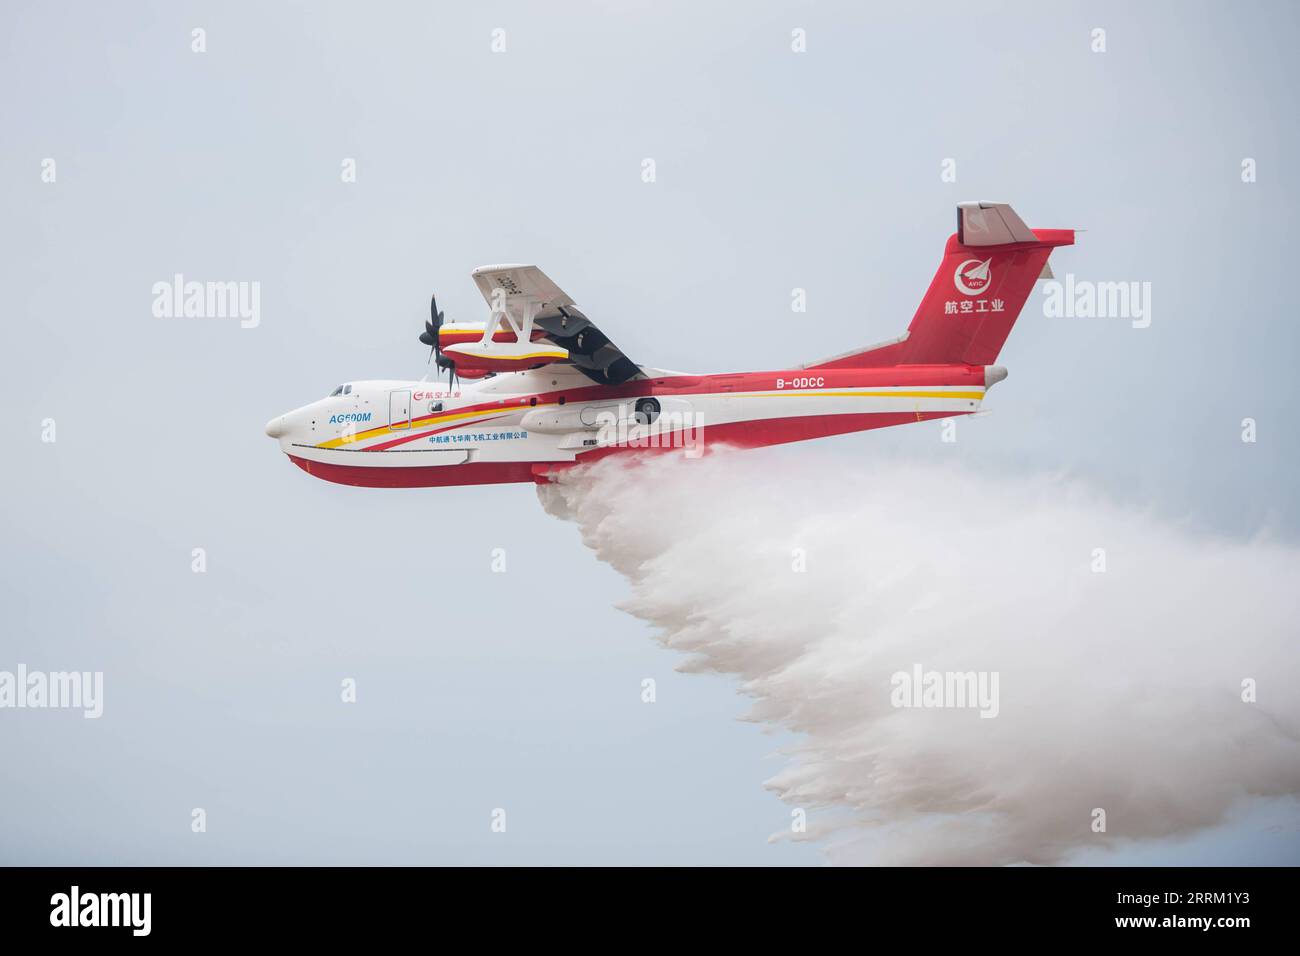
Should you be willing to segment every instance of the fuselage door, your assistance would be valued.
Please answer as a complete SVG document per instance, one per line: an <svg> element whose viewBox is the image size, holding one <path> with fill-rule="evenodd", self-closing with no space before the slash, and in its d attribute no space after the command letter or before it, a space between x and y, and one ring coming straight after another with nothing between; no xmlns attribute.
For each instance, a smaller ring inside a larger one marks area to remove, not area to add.
<svg viewBox="0 0 1300 956"><path fill-rule="evenodd" d="M410 427L411 390L397 390L390 393L390 428L398 429Z"/></svg>

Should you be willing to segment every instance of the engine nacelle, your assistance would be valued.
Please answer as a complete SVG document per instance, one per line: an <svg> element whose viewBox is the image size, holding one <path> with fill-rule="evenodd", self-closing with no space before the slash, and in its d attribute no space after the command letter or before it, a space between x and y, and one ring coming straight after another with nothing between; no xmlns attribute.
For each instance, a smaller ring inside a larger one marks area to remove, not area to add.
<svg viewBox="0 0 1300 956"><path fill-rule="evenodd" d="M481 341L486 328L486 322L465 322L461 323L444 323L439 329L439 345L443 349L453 345L477 343ZM517 337L512 330L499 328L493 333L492 343L515 342ZM545 335L544 331L536 327L531 334L531 341L537 341Z"/></svg>
<svg viewBox="0 0 1300 956"><path fill-rule="evenodd" d="M445 348L442 353L455 361L458 372L469 369L497 372L516 371L533 368L568 359L568 350L547 342L494 342L485 344L480 342L453 345Z"/></svg>

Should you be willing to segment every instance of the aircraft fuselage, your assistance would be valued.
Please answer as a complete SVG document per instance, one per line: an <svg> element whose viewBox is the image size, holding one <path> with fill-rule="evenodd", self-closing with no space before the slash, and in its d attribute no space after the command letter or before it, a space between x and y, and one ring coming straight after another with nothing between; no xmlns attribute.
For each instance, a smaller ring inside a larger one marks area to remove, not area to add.
<svg viewBox="0 0 1300 956"><path fill-rule="evenodd" d="M695 375L647 369L647 377L617 385L596 385L571 366L552 366L461 382L359 381L343 386L330 396L271 420L266 429L295 464L313 476L343 484L374 487L419 487L546 480L557 471L610 454L656 451L698 456L712 446L757 447L978 412L987 388L1006 374L999 366L912 365L873 368L803 368L758 372Z"/></svg>

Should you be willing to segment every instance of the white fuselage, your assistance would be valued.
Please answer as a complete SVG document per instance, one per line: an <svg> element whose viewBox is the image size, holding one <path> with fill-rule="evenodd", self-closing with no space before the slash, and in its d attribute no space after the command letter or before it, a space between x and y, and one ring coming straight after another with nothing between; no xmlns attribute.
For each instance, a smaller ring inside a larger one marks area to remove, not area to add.
<svg viewBox="0 0 1300 956"><path fill-rule="evenodd" d="M978 411L986 386L985 369L965 366L918 367L913 369L789 370L749 373L694 375L646 369L647 377L615 386L597 385L571 366L551 366L458 383L388 380L350 382L327 397L273 419L266 430L296 463L318 477L351 485L410 486L540 480L554 467L620 450L680 448L688 455L700 454L706 441L744 446L765 445Z"/></svg>

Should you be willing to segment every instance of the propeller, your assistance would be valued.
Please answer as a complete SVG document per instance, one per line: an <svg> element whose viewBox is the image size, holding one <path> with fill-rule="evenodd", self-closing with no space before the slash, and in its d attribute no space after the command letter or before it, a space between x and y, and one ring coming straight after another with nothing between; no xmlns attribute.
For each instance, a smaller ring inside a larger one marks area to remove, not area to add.
<svg viewBox="0 0 1300 956"><path fill-rule="evenodd" d="M440 354L437 358L436 363L439 369L445 369L449 371L449 388L454 390L456 379L456 365L454 360Z"/></svg>
<svg viewBox="0 0 1300 956"><path fill-rule="evenodd" d="M455 364L454 360L443 355L441 349L439 332L445 320L444 312L437 310L436 294L431 296L430 314L431 318L425 322L425 331L420 334L419 341L431 348L429 360L434 362L438 370L449 370L449 387L454 387L455 377Z"/></svg>

